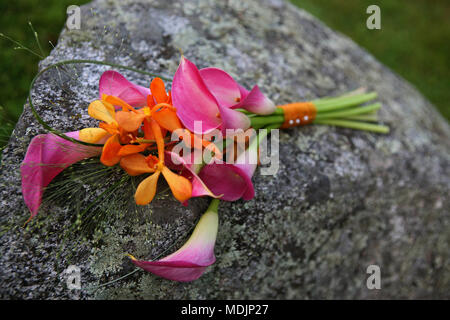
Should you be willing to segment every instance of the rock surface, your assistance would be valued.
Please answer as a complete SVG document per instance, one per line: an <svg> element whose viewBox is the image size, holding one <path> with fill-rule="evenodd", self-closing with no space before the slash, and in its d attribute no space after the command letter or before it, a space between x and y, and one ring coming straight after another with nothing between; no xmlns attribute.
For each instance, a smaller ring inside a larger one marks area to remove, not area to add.
<svg viewBox="0 0 450 320"><path fill-rule="evenodd" d="M72 247L74 240L70 237L62 243L61 231L73 217L73 208L56 204L45 206L36 219L26 228L20 228L29 215L21 196L19 166L31 138L44 130L34 118L27 103L10 141L3 153L0 181L1 240L0 267L0 298L95 298L99 299L134 298L190 298L194 299L241 298L450 298L450 205L449 201L450 181L450 126L417 91L344 36L337 34L305 12L279 0L225 1L199 0L185 1L97 0L82 7L81 30L63 30L57 46L41 64L41 68L61 60L74 59L105 60L172 77L180 58L179 49L200 67L213 66L225 69L248 87L256 83L277 103L335 95L363 86L378 92L383 107L379 117L392 128L389 135L381 135L323 126L313 126L280 132L280 168L276 176L255 175L256 199L246 202L222 203L220 210L220 225L216 249L217 262L198 280L191 283L170 282L140 271L112 283L107 283L135 270L123 253L129 252L141 258L151 258L182 243L207 205L205 200L195 201L186 209L168 197L161 197L143 212L127 213L125 219L109 212L102 233ZM66 73L48 72L34 85L33 96L38 111L55 128L66 132L93 124L87 114L87 104L97 97L99 75L108 67L89 64L66 69L75 80L70 80ZM62 270L71 264L81 267L82 290L68 290ZM368 265L378 265L381 269L381 290L369 290L366 286ZM147 86L150 79L136 73L119 70L131 80Z"/></svg>

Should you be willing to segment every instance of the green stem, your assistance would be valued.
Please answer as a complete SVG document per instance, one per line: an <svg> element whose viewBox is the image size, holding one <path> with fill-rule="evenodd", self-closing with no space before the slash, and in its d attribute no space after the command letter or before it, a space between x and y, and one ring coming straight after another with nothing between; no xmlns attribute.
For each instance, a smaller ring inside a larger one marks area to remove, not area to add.
<svg viewBox="0 0 450 320"><path fill-rule="evenodd" d="M18 46L18 48L25 50L34 55L40 58L40 59L44 59L45 57L24 46L20 43L7 36L2 33L0 33L0 37L2 37L10 41Z"/></svg>
<svg viewBox="0 0 450 320"><path fill-rule="evenodd" d="M253 117L250 119L251 123L251 126L255 128L256 127L262 127L268 124L279 122L284 122L284 115L270 115L268 116L259 116Z"/></svg>
<svg viewBox="0 0 450 320"><path fill-rule="evenodd" d="M270 132L273 129L277 129L281 127L279 126L281 126L283 122L279 122L277 123L273 123L266 126L265 129L266 129Z"/></svg>
<svg viewBox="0 0 450 320"><path fill-rule="evenodd" d="M377 94L375 92L371 92L369 93L364 93L354 94L350 95L346 94L336 97L326 98L321 98L311 101L315 104L324 105L334 104L354 99L372 99L376 98Z"/></svg>
<svg viewBox="0 0 450 320"><path fill-rule="evenodd" d="M376 103L374 104L355 108L347 109L340 111L328 112L322 113L318 113L316 117L316 120L337 118L341 118L351 116L364 114L372 112L381 108L381 104L380 103Z"/></svg>
<svg viewBox="0 0 450 320"><path fill-rule="evenodd" d="M284 110L282 109L283 108L277 107L275 111L272 115L283 115L284 117Z"/></svg>
<svg viewBox="0 0 450 320"><path fill-rule="evenodd" d="M375 99L378 95L375 93L370 93L366 94L344 97L338 98L331 100L322 101L319 99L311 102L316 106L318 114L319 113L330 111L333 111L350 107L359 105L368 101Z"/></svg>
<svg viewBox="0 0 450 320"><path fill-rule="evenodd" d="M235 109L235 110L243 113L247 115L253 115L255 114L251 112L244 109L239 108Z"/></svg>
<svg viewBox="0 0 450 320"><path fill-rule="evenodd" d="M46 55L40 43L38 34L35 30L31 22L32 21L28 21L29 25L32 31L36 42L39 49L41 53L42 57L45 57Z"/></svg>
<svg viewBox="0 0 450 320"><path fill-rule="evenodd" d="M350 116L342 118L344 120L351 120L364 121L373 122L377 122L378 120L376 113L369 113L367 114L366 114Z"/></svg>
<svg viewBox="0 0 450 320"><path fill-rule="evenodd" d="M218 209L220 201L219 199L213 198L207 210L207 212L216 212L217 214L218 210Z"/></svg>
<svg viewBox="0 0 450 320"><path fill-rule="evenodd" d="M324 119L322 120L315 120L314 123L316 124L320 124L338 126L348 128L374 132L381 133L388 133L389 131L389 127L382 125L378 125L369 123L354 121L335 119Z"/></svg>

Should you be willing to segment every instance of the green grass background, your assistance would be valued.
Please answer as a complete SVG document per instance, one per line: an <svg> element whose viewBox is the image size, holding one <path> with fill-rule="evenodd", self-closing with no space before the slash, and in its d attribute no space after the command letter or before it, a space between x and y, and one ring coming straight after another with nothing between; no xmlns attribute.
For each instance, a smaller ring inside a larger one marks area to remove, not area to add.
<svg viewBox="0 0 450 320"><path fill-rule="evenodd" d="M50 40L55 46L60 32L63 27L67 17L66 12L67 7L72 4L79 5L89 2L88 0L81 1L73 0L44 0L40 1L30 0L2 0L0 4L0 32L17 41L27 47L39 52L33 33L27 22L32 22L34 28L38 33L41 45L47 56L52 47L49 43ZM28 94L30 82L37 72L37 66L39 58L23 50L14 49L16 45L0 37L0 146L5 145L13 128L21 113Z"/></svg>
<svg viewBox="0 0 450 320"><path fill-rule="evenodd" d="M431 101L435 104L445 118L450 119L450 0L385 0L381 1L367 0L292 0L293 3L315 15L330 27L347 35L360 45L365 48L379 60L409 81ZM372 4L379 5L381 13L381 30L369 30L366 26L366 19L370 16L366 12L367 7Z"/></svg>
<svg viewBox="0 0 450 320"><path fill-rule="evenodd" d="M365 0L292 0L293 3L307 10L333 28L349 36L385 64L411 82L430 100L435 104L446 118L450 120L450 89L450 24L448 20L450 13L450 0L416 0L412 1L390 0L381 1ZM47 55L51 48L49 41L56 45L57 39L66 19L66 8L72 4L80 5L89 1L63 0L48 0L42 1L22 0L0 1L0 32L11 37L28 47L38 51L33 35L27 21L32 21ZM0 147L6 143L13 127L21 113L29 88L30 82L37 71L38 58L22 50L15 50L13 44L0 38ZM366 25L366 8L372 4L377 4L381 9L381 30L367 30Z"/></svg>

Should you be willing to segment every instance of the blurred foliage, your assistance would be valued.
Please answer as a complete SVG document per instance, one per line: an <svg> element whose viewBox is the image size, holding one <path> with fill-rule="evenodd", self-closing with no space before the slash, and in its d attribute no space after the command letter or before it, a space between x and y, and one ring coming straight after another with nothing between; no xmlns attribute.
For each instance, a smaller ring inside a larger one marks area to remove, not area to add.
<svg viewBox="0 0 450 320"><path fill-rule="evenodd" d="M346 34L368 50L381 61L411 82L435 104L446 118L450 120L450 92L449 88L450 80L450 24L448 20L450 13L450 1L446 0L384 1L362 0L292 0L293 3L307 10L333 28ZM35 29L38 33L46 55L51 51L50 41L55 45L66 18L66 8L72 4L80 5L89 2L88 0L46 0L40 1L24 0L0 1L2 16L0 23L0 32L16 40L25 46L39 52L33 33L28 25L28 21L32 22ZM32 78L36 74L39 58L23 50L15 50L16 45L4 39L0 39L0 93L2 97L0 104L0 147L6 143L10 133L22 111ZM366 9L370 4L377 4L381 9L381 30L368 30L365 23L367 18Z"/></svg>
<svg viewBox="0 0 450 320"><path fill-rule="evenodd" d="M291 2L313 14L333 29L342 32L366 49L380 61L409 81L431 101L435 104L444 117L450 120L450 0L425 0L401 1L385 0L381 1L371 0L291 0ZM379 5L381 13L381 30L369 30L366 26L366 19L370 16L366 12L367 7L372 4Z"/></svg>
<svg viewBox="0 0 450 320"><path fill-rule="evenodd" d="M89 2L88 0L81 1L77 0L43 0L39 1L25 0L16 0L12 1L0 1L0 10L1 14L0 25L0 32L38 53L40 52L28 22L32 22L34 28L38 33L45 55L48 55L52 47L49 41L56 45L60 32L63 27L67 17L66 10L69 5L79 5ZM0 94L2 98L0 102L0 146L6 144L10 134L21 113L28 94L30 82L37 72L40 58L22 49L14 49L18 46L5 39L0 38Z"/></svg>

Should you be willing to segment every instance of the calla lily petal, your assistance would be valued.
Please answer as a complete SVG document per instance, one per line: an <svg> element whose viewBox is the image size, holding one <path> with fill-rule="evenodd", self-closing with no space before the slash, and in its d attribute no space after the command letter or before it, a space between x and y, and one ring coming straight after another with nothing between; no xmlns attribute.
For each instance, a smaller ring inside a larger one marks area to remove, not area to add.
<svg viewBox="0 0 450 320"><path fill-rule="evenodd" d="M182 57L180 64L174 76L172 88L172 99L174 107L177 109L177 114L182 122L190 131L197 133L206 133L220 126L221 120L216 116L219 114L218 103L215 97L211 94L203 80L196 66L186 58ZM202 121L202 132L195 132L194 129L194 121Z"/></svg>
<svg viewBox="0 0 450 320"><path fill-rule="evenodd" d="M194 153L191 153L187 156L181 157L177 154L173 152L166 151L165 164L170 168L177 170L181 170L186 169L186 173L181 173L190 180L192 184L192 188L191 197L208 196L215 198L219 198L223 195L215 195L206 185L199 177L196 172L196 165L193 159ZM185 157L186 158L190 158L190 161L186 161ZM201 152L198 156L202 156Z"/></svg>
<svg viewBox="0 0 450 320"><path fill-rule="evenodd" d="M258 139L262 139L254 134L250 133L251 139L249 143L249 147L243 152L240 153L237 158L235 163L233 165L238 168L249 178L251 178L256 170L258 157ZM254 129L248 129L254 131L255 133Z"/></svg>
<svg viewBox="0 0 450 320"><path fill-rule="evenodd" d="M215 194L221 194L221 200L234 201L242 198L245 200L249 200L253 198L255 194L253 184L251 180L257 166L258 140L256 135L251 134L252 138L249 143L249 147L243 152L239 154L234 164L218 162L208 164L202 167L198 175L201 181ZM195 191L199 190L196 185L195 181L193 181L193 190ZM193 192L193 196L205 195Z"/></svg>
<svg viewBox="0 0 450 320"><path fill-rule="evenodd" d="M246 198L250 197L250 195L254 195L254 188L250 177L240 168L235 165L224 163L213 163L204 166L198 175L199 177L214 194L222 194L221 200L230 201L235 201L241 198L246 194Z"/></svg>
<svg viewBox="0 0 450 320"><path fill-rule="evenodd" d="M244 113L225 107L219 105L221 120L222 118L222 131L225 135L227 129L241 129L245 130L249 128L251 124L250 120Z"/></svg>
<svg viewBox="0 0 450 320"><path fill-rule="evenodd" d="M227 107L230 107L240 102L241 100L241 96L238 84L236 82L229 74L222 70L217 68L206 68L199 70L200 74L209 90L215 97L220 105Z"/></svg>
<svg viewBox="0 0 450 320"><path fill-rule="evenodd" d="M119 73L115 71L110 70L103 73L100 79L99 84L99 95L101 100L103 94L115 96L120 98L125 101L129 104L134 107L139 107L147 105L147 97L150 93L149 89L142 86L137 85L127 80L124 76Z"/></svg>
<svg viewBox="0 0 450 320"><path fill-rule="evenodd" d="M241 85L242 84L237 83L238 85L241 96L241 101L245 99L249 93L249 92L246 88Z"/></svg>
<svg viewBox="0 0 450 320"><path fill-rule="evenodd" d="M259 145L258 140L265 139L255 135L251 135L253 138L250 140L248 149L241 153L238 157L234 166L239 169L241 174L243 174L244 179L247 183L247 187L244 192L242 196L243 200L248 200L252 199L255 195L253 184L251 182L251 178L256 170L258 159ZM248 130L254 130L253 128Z"/></svg>
<svg viewBox="0 0 450 320"><path fill-rule="evenodd" d="M214 253L214 249L218 228L218 206L219 200L214 199L207 210L200 219L195 228L191 236L185 244L178 250L170 255L163 258L157 261L146 261L138 260L131 256L132 262L137 266L147 271L164 278L175 281L186 282L192 281L198 279L204 272L206 268L214 263L216 259Z"/></svg>
<svg viewBox="0 0 450 320"><path fill-rule="evenodd" d="M66 168L79 161L88 158L101 154L101 147L84 146L67 140L53 134L42 134L33 138L29 146L24 159L21 165L22 187L22 192L25 202L31 213L31 217L35 217L42 202L42 197L44 190L57 175ZM79 140L79 131L65 133L66 136Z"/></svg>
<svg viewBox="0 0 450 320"><path fill-rule="evenodd" d="M241 108L257 114L266 115L271 114L276 111L276 107L272 100L268 98L262 93L256 84L251 91L242 99L240 103L233 106L233 108Z"/></svg>

